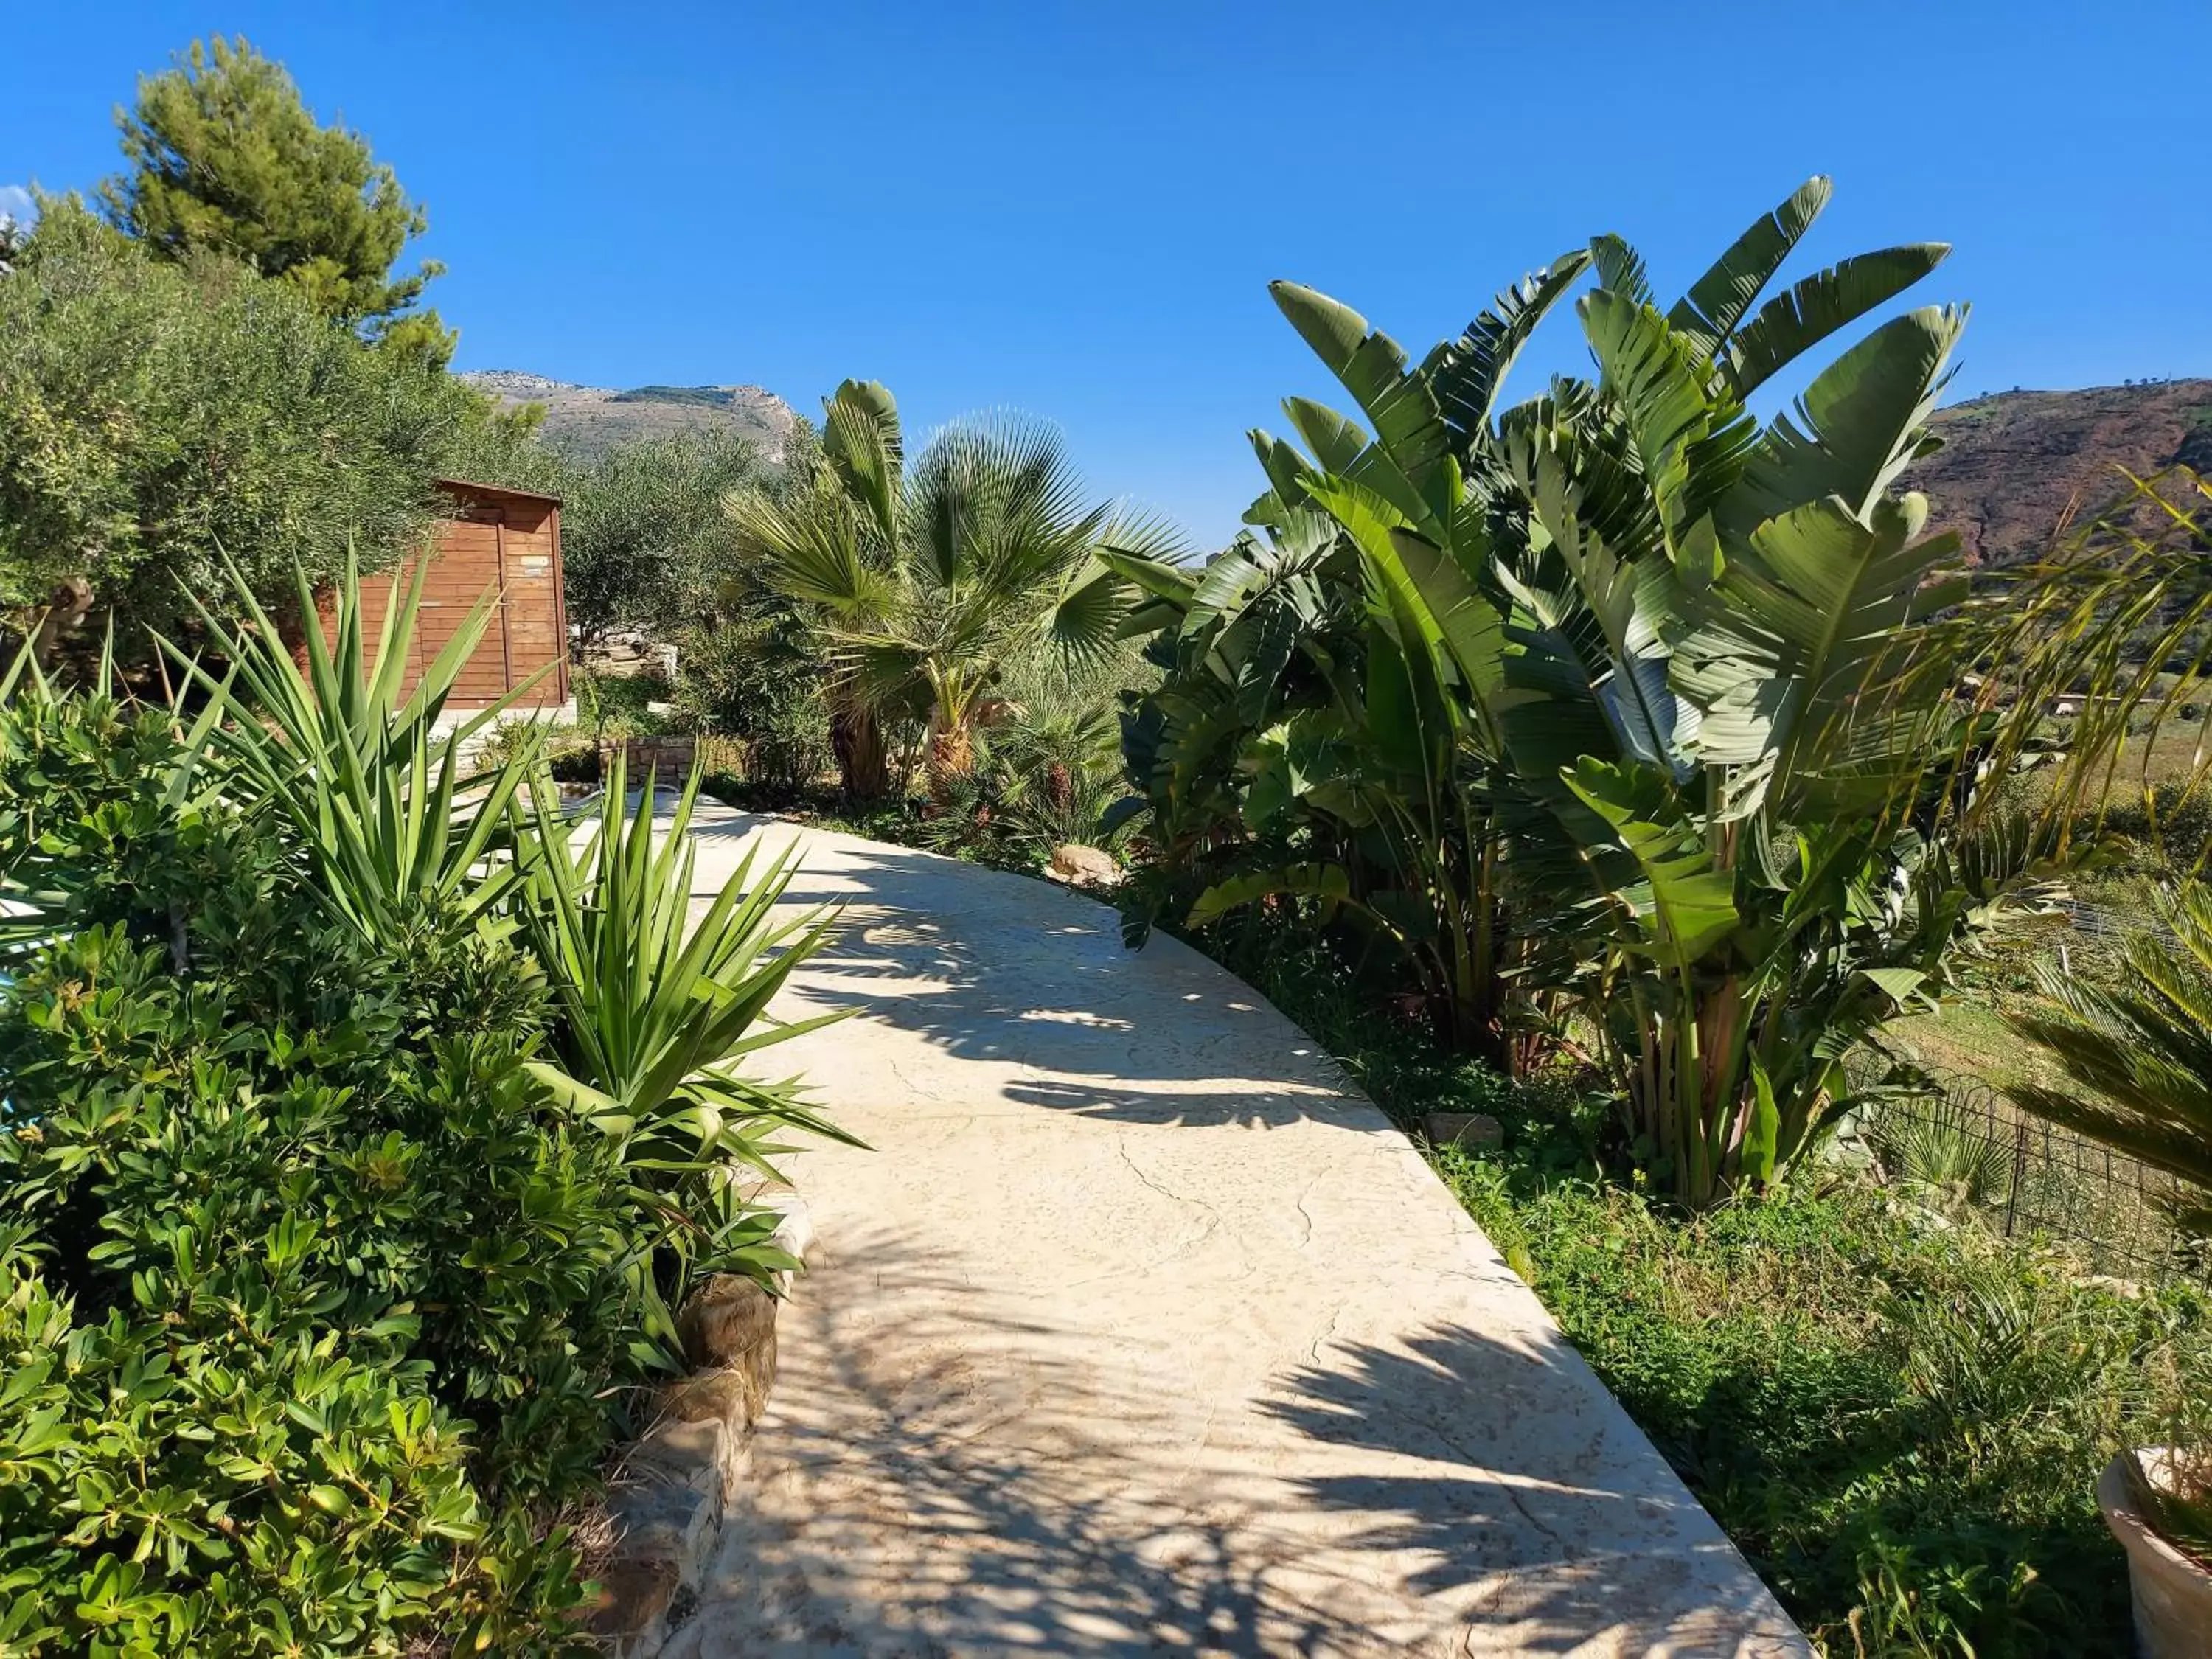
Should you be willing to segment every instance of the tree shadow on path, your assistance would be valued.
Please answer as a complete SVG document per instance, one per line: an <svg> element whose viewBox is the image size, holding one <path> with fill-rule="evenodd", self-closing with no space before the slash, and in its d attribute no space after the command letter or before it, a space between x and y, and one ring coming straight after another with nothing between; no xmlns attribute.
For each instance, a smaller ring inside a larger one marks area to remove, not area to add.
<svg viewBox="0 0 2212 1659"><path fill-rule="evenodd" d="M1312 1117L1376 1131L1383 1121L1319 1047L1245 983L1178 940L1158 935L1139 951L1124 946L1117 910L1053 884L902 848L841 839L831 854L803 860L785 898L792 907L840 906L841 921L826 947L807 965L796 994L810 1006L858 1006L861 1014L922 1037L948 1055L1029 1068L1006 1097L1117 1120L1151 1123L1236 1121L1268 1127ZM808 839L803 826L730 813L702 820L693 834L708 848L767 830L775 844Z"/></svg>
<svg viewBox="0 0 2212 1659"><path fill-rule="evenodd" d="M732 1507L698 1608L665 1650L672 1659L799 1656L882 1659L964 1655L1345 1654L1369 1651L1360 1631L1323 1606L1299 1606L1267 1586L1271 1560L1249 1550L1250 1512L1185 1462L1190 1449L1170 1407L1100 1395L1105 1376L1049 1327L1010 1312L911 1237L885 1228L824 1253L782 1315L783 1371L758 1434L746 1489Z"/></svg>
<svg viewBox="0 0 2212 1659"><path fill-rule="evenodd" d="M1514 1651L1801 1656L1808 1651L1716 1522L1664 1470L1662 1461L1604 1392L1561 1371L1584 1372L1584 1364L1556 1331L1532 1350L1462 1325L1433 1325L1398 1345L1348 1344L1289 1376L1262 1409L1317 1442L1418 1461L1404 1475L1313 1474L1295 1481L1304 1502L1357 1520L1352 1547L1377 1553L1409 1552L1430 1562L1407 1582L1410 1591L1466 1602L1469 1651L1490 1650L1480 1631L1511 1632Z"/></svg>
<svg viewBox="0 0 2212 1659"><path fill-rule="evenodd" d="M1076 1334L1015 1310L908 1235L887 1227L846 1242L785 1309L785 1370L697 1611L668 1650L670 1659L905 1659L966 1655L1271 1656L1545 1654L1803 1655L1784 1626L1759 1607L1758 1587L1701 1510L1638 1485L1649 1451L1570 1422L1579 1391L1558 1373L1574 1359L1441 1327L1404 1345L1327 1347L1245 1413L1298 1431L1289 1442L1211 1417L1195 1425L1176 1400L1128 1398L1129 1370Z"/></svg>

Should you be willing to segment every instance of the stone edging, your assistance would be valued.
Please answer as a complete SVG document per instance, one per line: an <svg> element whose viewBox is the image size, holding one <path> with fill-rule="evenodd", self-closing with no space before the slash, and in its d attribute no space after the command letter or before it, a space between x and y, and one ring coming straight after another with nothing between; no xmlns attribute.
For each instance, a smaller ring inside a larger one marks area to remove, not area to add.
<svg viewBox="0 0 2212 1659"><path fill-rule="evenodd" d="M653 1659L696 1605L701 1577L719 1539L726 1504L746 1476L753 1433L776 1375L776 1299L751 1279L738 1275L716 1275L684 1306L678 1322L691 1372L659 1389L652 1425L623 1457L605 1505L615 1538L608 1559L596 1573L601 1595L589 1612L590 1628L613 1659ZM786 1194L771 1199L785 1215L769 1243L801 1260L811 1241L811 1223L804 1205Z"/></svg>

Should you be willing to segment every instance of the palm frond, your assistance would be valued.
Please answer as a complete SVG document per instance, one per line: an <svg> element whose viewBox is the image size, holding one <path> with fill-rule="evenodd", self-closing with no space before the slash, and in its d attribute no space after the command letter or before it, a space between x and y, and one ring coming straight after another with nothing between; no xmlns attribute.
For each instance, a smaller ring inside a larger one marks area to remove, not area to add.
<svg viewBox="0 0 2212 1659"><path fill-rule="evenodd" d="M1636 249L1619 235L1608 233L1592 238L1589 251L1601 289L1613 294L1638 307L1655 303L1645 261Z"/></svg>
<svg viewBox="0 0 2212 1659"><path fill-rule="evenodd" d="M1856 256L1805 278L1765 305L1751 320L1726 338L1719 359L1731 390L1741 399L1813 346L1910 287L1940 264L1951 250L1946 243L1907 244Z"/></svg>
<svg viewBox="0 0 2212 1659"><path fill-rule="evenodd" d="M1929 416L1948 376L1950 354L1966 320L1964 309L1930 307L1894 317L1817 375L1790 414L1778 417L1751 459L1729 524L1746 534L1759 522L1803 503L1836 495L1853 515L1865 522L1873 503L1921 450Z"/></svg>
<svg viewBox="0 0 2212 1659"><path fill-rule="evenodd" d="M823 454L850 497L866 511L879 538L895 544L900 534L902 489L902 434L895 401L888 389L878 382L847 380L824 404Z"/></svg>
<svg viewBox="0 0 2212 1659"><path fill-rule="evenodd" d="M1437 402L1457 441L1463 463L1479 439L1486 438L1495 422L1506 378L1538 325L1589 266L1591 256L1586 249L1575 249L1522 279L1518 284L1498 294L1490 307L1478 315L1455 341L1440 348L1425 368Z"/></svg>
<svg viewBox="0 0 2212 1659"><path fill-rule="evenodd" d="M2159 902L2158 916L2168 937L2144 934L2130 938L2125 949L2130 982L2113 989L2047 969L2043 975L2044 1005L2008 1017L2015 1030L2052 1055L2075 1085L2071 1090L2038 1084L2014 1086L2007 1092L2022 1109L2070 1127L2199 1187L2212 1188L2212 892L2195 882Z"/></svg>

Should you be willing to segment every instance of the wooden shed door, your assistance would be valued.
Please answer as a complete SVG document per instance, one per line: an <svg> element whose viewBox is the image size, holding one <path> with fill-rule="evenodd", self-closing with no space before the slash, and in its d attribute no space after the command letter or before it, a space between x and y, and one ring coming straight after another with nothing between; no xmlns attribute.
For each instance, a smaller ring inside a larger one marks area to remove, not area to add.
<svg viewBox="0 0 2212 1659"><path fill-rule="evenodd" d="M517 501L506 507L500 532L500 572L502 599L499 628L507 685L516 685L551 665L523 702L531 706L556 706L566 701L565 659L555 514L550 507Z"/></svg>

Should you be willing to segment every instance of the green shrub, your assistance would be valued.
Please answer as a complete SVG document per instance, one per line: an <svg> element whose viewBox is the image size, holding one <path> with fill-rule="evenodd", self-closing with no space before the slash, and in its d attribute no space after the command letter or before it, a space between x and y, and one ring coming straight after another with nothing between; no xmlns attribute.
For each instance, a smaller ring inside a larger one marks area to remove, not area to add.
<svg viewBox="0 0 2212 1659"><path fill-rule="evenodd" d="M720 428L632 439L595 456L562 454L556 486L564 499L562 565L568 617L587 641L625 626L665 631L681 626L710 605L720 580L727 533L720 505L726 492L763 484L767 472L761 453L752 441Z"/></svg>
<svg viewBox="0 0 2212 1659"><path fill-rule="evenodd" d="M673 691L668 682L656 673L615 674L586 669L574 674L572 684L580 725L591 730L595 738L615 738L659 735L669 727L665 717L654 712L651 704L668 701Z"/></svg>
<svg viewBox="0 0 2212 1659"><path fill-rule="evenodd" d="M122 701L104 684L69 702L33 694L17 698L0 724L0 880L12 891L20 914L0 919L0 941L37 940L55 923L133 915L143 927L166 927L171 908L203 887L205 838L191 833L198 815L180 815L164 803L162 787L180 759L177 728L167 712Z"/></svg>
<svg viewBox="0 0 2212 1659"><path fill-rule="evenodd" d="M183 939L121 889L79 894L84 928L23 958L0 1006L0 1583L11 1651L102 1655L282 1651L281 1635L309 1654L396 1651L418 1630L512 1653L565 1651L582 1571L550 1505L587 1491L620 1419L617 1383L639 1376L645 1312L623 1273L656 1224L629 1196L610 1143L551 1107L521 1068L541 1041L543 983L528 961L453 917L431 916L391 952L320 918L286 857L240 821L218 817L140 836L148 856L193 836L226 850L233 877L194 903Z"/></svg>
<svg viewBox="0 0 2212 1659"><path fill-rule="evenodd" d="M828 708L821 692L822 669L797 618L789 614L740 619L720 627L693 629L679 641L675 700L678 721L696 732L733 738L744 744L745 782L772 797L796 798L817 784L836 765Z"/></svg>
<svg viewBox="0 0 2212 1659"><path fill-rule="evenodd" d="M295 562L320 583L333 578L355 550L372 569L397 562L432 523L438 476L528 483L545 465L520 423L493 414L488 399L416 353L380 350L318 312L301 288L207 253L173 264L102 225L74 202L50 201L0 293L0 605L43 605L58 580L85 578L96 601L135 619L172 623L188 612L181 595L219 590L223 557L237 561L266 597L283 593ZM131 628L117 637L134 649L143 637Z"/></svg>
<svg viewBox="0 0 2212 1659"><path fill-rule="evenodd" d="M1066 843L1111 845L1120 835L1103 823L1108 810L1121 795L1118 727L1108 706L1071 699L1042 706L1012 704L1000 721L979 733L974 769L945 782L933 817L924 822L918 840L934 850L967 854L984 862L1028 869L1042 868L1055 848Z"/></svg>
<svg viewBox="0 0 2212 1659"><path fill-rule="evenodd" d="M0 1650L14 1656L595 1652L572 1620L589 1583L574 1522L592 1501L637 1388L677 1364L672 1311L706 1274L790 1267L725 1174L732 1157L759 1163L764 1124L821 1127L785 1085L752 1084L731 1062L797 1027L755 1026L767 997L819 939L774 924L775 873L750 895L738 879L688 937L689 855L651 843L617 793L584 847L564 820L511 811L528 750L465 791L452 740L428 735L452 665L434 665L416 696L346 653L315 665L314 700L257 639L190 732L167 711L30 681L0 707L0 890L12 918L0 999ZM358 588L340 591L340 637L357 619Z"/></svg>
<svg viewBox="0 0 2212 1659"><path fill-rule="evenodd" d="M1574 1342L1808 1628L1846 1653L1855 1627L1874 1651L2036 1655L2122 1650L2130 1625L2124 1566L2091 1497L2098 1473L2116 1448L2154 1431L2166 1407L2151 1384L2160 1374L2204 1376L2212 1350L2201 1299L2189 1294L2130 1298L2070 1279L2063 1266L1954 1231L1925 1231L1859 1190L1743 1204L1697 1224L1671 1221L1631 1195L1559 1187L1516 1207L1540 1292Z"/></svg>

